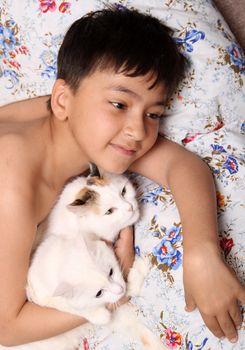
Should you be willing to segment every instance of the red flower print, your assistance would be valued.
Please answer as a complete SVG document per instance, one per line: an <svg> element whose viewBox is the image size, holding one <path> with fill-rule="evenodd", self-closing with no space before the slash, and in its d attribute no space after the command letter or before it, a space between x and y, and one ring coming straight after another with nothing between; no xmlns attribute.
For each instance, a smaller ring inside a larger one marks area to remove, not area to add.
<svg viewBox="0 0 245 350"><path fill-rule="evenodd" d="M232 52L233 56L236 58L240 57L239 56L239 55L238 51L236 47L233 47Z"/></svg>
<svg viewBox="0 0 245 350"><path fill-rule="evenodd" d="M231 238L227 239L229 238L222 238L220 241L220 246L223 251L226 257L230 252L231 250L234 245L233 239Z"/></svg>
<svg viewBox="0 0 245 350"><path fill-rule="evenodd" d="M54 12L56 10L57 6L55 1L47 0L39 0L40 4L40 10L44 13L48 12L49 11Z"/></svg>
<svg viewBox="0 0 245 350"><path fill-rule="evenodd" d="M161 246L161 248L160 249L162 254L165 255L167 254L168 250L166 246Z"/></svg>
<svg viewBox="0 0 245 350"><path fill-rule="evenodd" d="M165 331L166 337L166 343L169 348L169 349L173 350L177 348L177 347L182 345L182 337L180 333L173 331L169 328L168 327Z"/></svg>
<svg viewBox="0 0 245 350"><path fill-rule="evenodd" d="M59 11L62 13L66 12L70 9L71 5L71 3L69 2L65 2L65 1L61 3L59 7Z"/></svg>
<svg viewBox="0 0 245 350"><path fill-rule="evenodd" d="M224 122L222 120L218 120L216 123L214 128L213 131L216 131L220 129L224 126Z"/></svg>
<svg viewBox="0 0 245 350"><path fill-rule="evenodd" d="M187 135L182 141L182 142L184 145L191 142L199 135L201 135L201 133L197 133L192 135Z"/></svg>
<svg viewBox="0 0 245 350"><path fill-rule="evenodd" d="M84 350L89 350L89 344L87 338L84 338L83 341L83 346Z"/></svg>

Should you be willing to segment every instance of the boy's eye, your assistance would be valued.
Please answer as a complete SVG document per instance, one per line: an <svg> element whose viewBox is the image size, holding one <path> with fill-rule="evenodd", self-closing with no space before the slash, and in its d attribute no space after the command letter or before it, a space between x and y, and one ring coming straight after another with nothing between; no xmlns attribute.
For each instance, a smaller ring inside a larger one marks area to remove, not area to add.
<svg viewBox="0 0 245 350"><path fill-rule="evenodd" d="M103 294L103 290L99 290L96 295L96 298L98 298L102 296Z"/></svg>
<svg viewBox="0 0 245 350"><path fill-rule="evenodd" d="M111 102L111 103L115 108L120 109L125 109L125 105L123 103L117 102Z"/></svg>
<svg viewBox="0 0 245 350"><path fill-rule="evenodd" d="M121 195L124 197L126 193L126 186L124 186L121 192Z"/></svg>
<svg viewBox="0 0 245 350"><path fill-rule="evenodd" d="M156 120L158 120L163 117L163 114L151 113L147 113L146 116L151 119Z"/></svg>
<svg viewBox="0 0 245 350"><path fill-rule="evenodd" d="M111 208L108 210L107 211L105 214L106 215L110 215L114 212L114 208Z"/></svg>

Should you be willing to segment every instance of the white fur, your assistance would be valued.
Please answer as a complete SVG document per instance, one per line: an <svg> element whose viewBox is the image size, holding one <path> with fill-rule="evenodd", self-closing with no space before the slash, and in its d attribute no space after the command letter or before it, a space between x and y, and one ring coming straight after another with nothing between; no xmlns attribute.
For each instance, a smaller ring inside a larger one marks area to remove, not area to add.
<svg viewBox="0 0 245 350"><path fill-rule="evenodd" d="M49 306L84 317L92 323L99 324L105 324L109 322L111 314L105 307L106 303L117 302L125 293L125 283L123 279L122 274L112 248L108 247L105 242L98 240L91 242L90 246L84 241L82 236L76 237L71 240L54 235L49 235L41 244L34 255L33 260L28 273L27 294L28 300L36 303L42 306ZM96 298L96 294L103 289L102 295ZM109 276L111 268L113 271L112 276Z"/></svg>
<svg viewBox="0 0 245 350"><path fill-rule="evenodd" d="M103 177L107 183L106 185L87 185L87 178L81 176L75 179L71 182L67 184L47 220L39 228L40 232L45 231L45 235L50 234L72 238L78 234L78 232L83 232L83 234L92 235L96 234L100 238L109 241L115 241L121 229L133 224L138 220L139 212L135 191L131 183L125 176L106 173ZM76 196L82 188L88 188L95 191L98 195L96 211L91 210L86 205L72 209L69 204L73 202ZM113 207L113 213L110 215L106 215L106 212ZM125 194L122 194L124 187L126 190Z"/></svg>
<svg viewBox="0 0 245 350"><path fill-rule="evenodd" d="M105 325L110 332L117 331L142 342L145 349L158 350L164 350L165 348L159 339L144 325L137 318L137 310L129 303L119 307L113 314L105 307L109 303L116 303L123 295L138 296L149 267L148 259L137 257L129 273L127 286L126 286L117 260L113 251L101 238L113 242L121 229L134 223L138 218L139 212L134 189L126 177L119 175L103 174L108 184L104 185L87 185L85 177L79 177L66 186L48 218L40 228L41 238L33 255L28 274L28 280L26 289L28 300L43 306L51 307L85 317L91 322L58 336L36 342L14 347L12 348L18 350L71 350L87 335L93 324ZM73 202L79 191L84 187L88 187L98 193L96 200L96 210L83 206L70 209L69 204ZM105 215L109 208L113 208L113 214ZM95 295L102 290L100 297ZM7 349L1 345L0 349Z"/></svg>

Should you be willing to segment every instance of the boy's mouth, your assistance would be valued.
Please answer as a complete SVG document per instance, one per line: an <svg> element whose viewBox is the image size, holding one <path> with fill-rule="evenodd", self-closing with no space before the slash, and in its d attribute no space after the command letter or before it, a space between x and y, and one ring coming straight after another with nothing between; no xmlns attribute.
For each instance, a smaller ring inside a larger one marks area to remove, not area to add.
<svg viewBox="0 0 245 350"><path fill-rule="evenodd" d="M133 156L131 155L135 154L136 150L135 149L131 149L126 146L121 145L117 144L110 143L110 144L115 150L121 154L128 156Z"/></svg>

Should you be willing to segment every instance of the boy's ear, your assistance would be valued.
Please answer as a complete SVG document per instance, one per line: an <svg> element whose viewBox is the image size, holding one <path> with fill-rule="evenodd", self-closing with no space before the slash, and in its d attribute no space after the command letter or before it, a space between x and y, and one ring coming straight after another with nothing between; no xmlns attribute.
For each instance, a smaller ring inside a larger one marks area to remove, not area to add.
<svg viewBox="0 0 245 350"><path fill-rule="evenodd" d="M61 120L66 120L67 118L67 113L66 109L67 105L66 106L67 99L67 95L69 88L68 86L63 79L57 79L54 84L52 91L51 100L51 107L55 117Z"/></svg>

